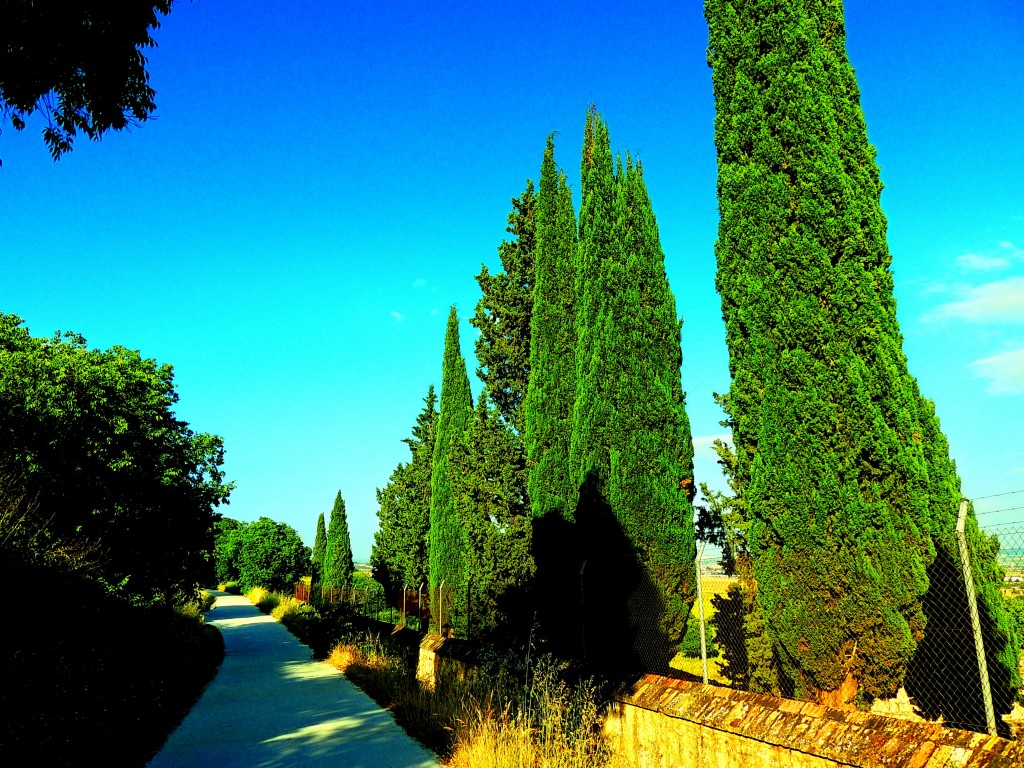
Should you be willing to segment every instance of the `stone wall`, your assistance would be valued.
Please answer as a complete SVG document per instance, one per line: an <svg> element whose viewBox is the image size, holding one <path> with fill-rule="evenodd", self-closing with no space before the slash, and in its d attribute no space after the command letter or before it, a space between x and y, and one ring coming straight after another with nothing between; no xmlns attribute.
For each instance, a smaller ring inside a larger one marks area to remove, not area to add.
<svg viewBox="0 0 1024 768"><path fill-rule="evenodd" d="M648 674L620 696L605 719L604 732L612 748L627 764L640 768L784 768L831 768L835 766L862 766L866 768L1024 768L1024 744L982 734L945 728L939 725L896 719L865 712L844 710Z"/></svg>

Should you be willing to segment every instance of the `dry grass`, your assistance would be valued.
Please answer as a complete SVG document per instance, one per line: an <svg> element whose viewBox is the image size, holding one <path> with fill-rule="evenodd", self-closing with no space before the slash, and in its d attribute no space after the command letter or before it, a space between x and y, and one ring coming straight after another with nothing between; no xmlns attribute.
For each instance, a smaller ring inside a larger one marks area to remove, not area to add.
<svg viewBox="0 0 1024 768"><path fill-rule="evenodd" d="M261 612L268 614L272 614L285 597L281 594L272 592L262 587L254 587L248 591L245 595Z"/></svg>
<svg viewBox="0 0 1024 768"><path fill-rule="evenodd" d="M608 752L600 736L600 714L594 687L586 682L573 689L559 678L560 669L549 662L542 663L533 674L529 691L509 691L506 683L490 679L462 680L442 680L435 691L425 690L414 678L403 660L390 653L377 637L370 636L336 645L327 660L389 710L403 727L448 760L449 768L617 768L618 764Z"/></svg>

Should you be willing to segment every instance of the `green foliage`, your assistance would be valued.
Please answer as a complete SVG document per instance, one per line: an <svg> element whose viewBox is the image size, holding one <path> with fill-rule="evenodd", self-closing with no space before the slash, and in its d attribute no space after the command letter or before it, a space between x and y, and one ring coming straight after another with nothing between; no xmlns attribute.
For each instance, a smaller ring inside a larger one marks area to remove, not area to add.
<svg viewBox="0 0 1024 768"><path fill-rule="evenodd" d="M690 658L701 658L701 640L700 623L695 619L688 622L684 637L679 645L679 652ZM714 634L712 626L706 622L704 631L706 653L708 658L716 658L721 655L714 640Z"/></svg>
<svg viewBox="0 0 1024 768"><path fill-rule="evenodd" d="M657 226L640 166L632 166L629 157L619 180L615 208L617 249L602 262L600 329L594 348L604 363L604 382L593 410L605 423L601 456L606 448L609 465L598 474L608 476L606 497L612 511L658 591L658 603L663 606L659 627L673 645L682 639L695 594L694 571L695 546L691 500L694 492L692 439L681 383L680 322L676 316L675 300L667 282Z"/></svg>
<svg viewBox="0 0 1024 768"><path fill-rule="evenodd" d="M492 401L506 423L520 433L524 430L525 414L523 403L526 396L531 364L530 341L534 299L535 259L537 244L537 202L532 181L528 181L522 196L512 199L513 210L508 214L507 232L515 238L501 243L499 253L503 271L492 276L485 265L476 279L483 293L470 322L479 332L475 347L478 364L477 374L487 388Z"/></svg>
<svg viewBox="0 0 1024 768"><path fill-rule="evenodd" d="M344 500L339 489L336 496L331 513L327 536L326 552L321 586L328 588L347 588L351 583L354 571L354 565Z"/></svg>
<svg viewBox="0 0 1024 768"><path fill-rule="evenodd" d="M16 130L23 130L27 116L40 111L47 120L42 136L54 160L70 150L78 131L97 141L109 129L119 130L146 120L155 108L155 90L148 84L147 60L141 51L156 44L150 33L160 26L159 16L169 14L172 0L112 5L90 3L70 5L19 0L4 4L4 22L0 29L0 109Z"/></svg>
<svg viewBox="0 0 1024 768"><path fill-rule="evenodd" d="M0 314L0 476L15 478L29 498L36 498L48 540L74 539L104 552L95 564L94 576L144 599L191 592L197 582L208 580L215 507L226 501L233 485L223 482L223 441L218 436L194 433L174 412L178 399L173 380L173 369L118 345L105 351L87 349L85 339L70 332L49 338L33 338L17 316Z"/></svg>
<svg viewBox="0 0 1024 768"><path fill-rule="evenodd" d="M224 517L214 524L214 566L216 583L221 584L239 580L238 561L245 524L231 518Z"/></svg>
<svg viewBox="0 0 1024 768"><path fill-rule="evenodd" d="M432 384L424 401L425 407L418 416L410 437L404 440L409 447L412 457L409 463L400 463L393 472L386 486L377 490L378 510L378 526L371 555L371 565L374 576L389 592L406 587L415 589L428 581L428 552L431 487L431 476L437 417L437 400Z"/></svg>
<svg viewBox="0 0 1024 768"><path fill-rule="evenodd" d="M452 305L447 325L442 372L442 387L435 445L432 464L429 547L429 579L431 591L431 613L434 618L441 615L446 625L457 626L465 621L465 606L438 605L437 588L443 582L447 595L461 595L465 582L465 532L457 507L461 476L451 462L452 449L463 437L473 416L472 397L465 363L460 351L457 313Z"/></svg>
<svg viewBox="0 0 1024 768"><path fill-rule="evenodd" d="M6 614L4 630L0 635L0 658L4 659L4 674L0 692L0 752L4 766L64 766L86 764L120 767L145 765L183 716L215 672L224 652L219 632L202 624L197 604L175 605L162 603L142 605L91 577L93 551L76 539L50 539L40 507L28 503L7 481L0 481L0 581L9 585L31 585L34 594L49 596L48 600L20 597Z"/></svg>
<svg viewBox="0 0 1024 768"><path fill-rule="evenodd" d="M574 323L575 294L576 226L570 191L564 175L555 165L553 136L549 136L543 158L537 207L537 249L534 309L531 322L530 378L526 401L525 445L530 467L528 493L535 519L555 515L569 521L574 518L577 484L569 463L571 423L575 398L576 334Z"/></svg>
<svg viewBox="0 0 1024 768"><path fill-rule="evenodd" d="M457 605L469 606L462 624L467 634L475 638L487 636L507 644L531 625L525 590L534 569L531 554L531 521L524 493L526 474L525 458L519 438L503 421L497 408L491 405L486 388L478 401L473 420L463 437L453 447L451 463L461 474L457 510L465 535L465 578L461 585L464 591L456 600Z"/></svg>
<svg viewBox="0 0 1024 768"><path fill-rule="evenodd" d="M574 293L575 307L575 393L570 441L569 466L576 489L593 482L602 486L607 479L608 457L601 438L602 416L608 415L609 409L602 396L605 380L604 361L596 351L601 325L601 304L603 297L601 279L604 262L613 258L618 245L613 231L616 182L607 125L592 106L586 118L581 166L581 205L578 224L579 231Z"/></svg>
<svg viewBox="0 0 1024 768"><path fill-rule="evenodd" d="M323 575L327 548L327 535L324 514L320 513L318 516L314 544L312 551L311 566L312 583L317 586L321 583Z"/></svg>
<svg viewBox="0 0 1024 768"><path fill-rule="evenodd" d="M939 597L925 592L954 587L952 532L960 486L930 402L922 398L908 369L896 315L879 173L867 135L856 82L846 54L842 5L837 0L812 6L782 2L706 0L715 99L721 221L716 255L733 382L724 403L735 444L734 489L739 495L759 610L785 685L802 695L834 690L851 677L858 681L860 701L896 693L929 626L949 625ZM982 558L976 567L987 586L979 587L1003 671L999 685L1006 692L1014 685L1018 641L1002 614L994 558L974 528L971 537ZM932 644L945 643L933 632Z"/></svg>
<svg viewBox="0 0 1024 768"><path fill-rule="evenodd" d="M271 591L290 591L295 583L310 572L310 552L294 529L288 525L262 517L251 524L242 524L237 560L238 580L244 593L258 586Z"/></svg>

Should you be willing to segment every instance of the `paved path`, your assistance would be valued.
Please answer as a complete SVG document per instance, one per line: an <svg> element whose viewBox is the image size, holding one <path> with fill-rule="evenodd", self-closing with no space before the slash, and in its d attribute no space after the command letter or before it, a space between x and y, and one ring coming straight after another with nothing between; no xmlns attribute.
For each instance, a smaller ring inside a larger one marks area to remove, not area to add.
<svg viewBox="0 0 1024 768"><path fill-rule="evenodd" d="M152 768L348 768L437 768L436 758L399 728L385 711L326 663L312 661L309 650L271 617L263 615L244 597L216 593L218 600L206 620L222 632L226 654L220 670L193 709L148 766Z"/></svg>

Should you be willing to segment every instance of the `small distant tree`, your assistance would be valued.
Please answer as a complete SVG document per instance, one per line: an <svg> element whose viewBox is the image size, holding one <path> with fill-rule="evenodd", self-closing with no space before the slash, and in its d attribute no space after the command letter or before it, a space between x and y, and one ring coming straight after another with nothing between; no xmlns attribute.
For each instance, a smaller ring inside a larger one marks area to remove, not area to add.
<svg viewBox="0 0 1024 768"><path fill-rule="evenodd" d="M354 569L350 538L345 508L345 503L339 490L336 496L331 513L328 531L322 586L330 588L344 588L351 585Z"/></svg>
<svg viewBox="0 0 1024 768"><path fill-rule="evenodd" d="M322 581L327 542L327 536L324 513L320 513L318 517L314 545L312 552L311 574L313 583L318 584Z"/></svg>
<svg viewBox="0 0 1024 768"><path fill-rule="evenodd" d="M264 517L243 527L237 560L239 581L243 591L259 586L275 591L289 591L297 581L310 571L310 550L304 544L295 529L288 525Z"/></svg>

